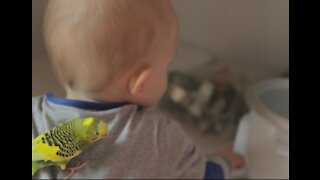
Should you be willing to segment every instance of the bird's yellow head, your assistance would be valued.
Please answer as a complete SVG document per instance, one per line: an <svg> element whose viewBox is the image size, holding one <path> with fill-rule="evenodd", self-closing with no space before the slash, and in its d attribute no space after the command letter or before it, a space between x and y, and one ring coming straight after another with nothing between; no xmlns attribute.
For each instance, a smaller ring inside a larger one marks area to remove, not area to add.
<svg viewBox="0 0 320 180"><path fill-rule="evenodd" d="M90 117L85 119L84 119L82 123L82 126L86 133L86 140L90 143L97 141L102 138L106 136L108 129L108 124L100 120L96 119L92 117Z"/></svg>

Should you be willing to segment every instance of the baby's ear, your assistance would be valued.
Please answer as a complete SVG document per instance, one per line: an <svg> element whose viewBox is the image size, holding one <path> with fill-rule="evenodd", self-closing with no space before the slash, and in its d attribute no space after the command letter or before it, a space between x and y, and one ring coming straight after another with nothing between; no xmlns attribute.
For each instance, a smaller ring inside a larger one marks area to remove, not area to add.
<svg viewBox="0 0 320 180"><path fill-rule="evenodd" d="M151 69L149 66L147 66L137 71L130 77L129 82L129 90L131 94L131 95L135 96L139 96L143 95L145 89L145 85L146 85L149 78L152 70Z"/></svg>

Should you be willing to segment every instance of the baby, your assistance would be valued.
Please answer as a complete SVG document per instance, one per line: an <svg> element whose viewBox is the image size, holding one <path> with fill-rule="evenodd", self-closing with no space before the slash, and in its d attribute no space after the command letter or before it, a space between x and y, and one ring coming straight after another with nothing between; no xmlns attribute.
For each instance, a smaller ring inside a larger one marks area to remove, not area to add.
<svg viewBox="0 0 320 180"><path fill-rule="evenodd" d="M110 179L131 178L148 179L152 178L161 179L165 178L174 179L193 179L228 178L231 169L243 165L242 159L233 153L230 149L221 156L207 157L198 147L194 145L175 121L154 111L144 109L157 103L160 99L167 87L167 70L175 54L179 31L177 20L173 7L169 0L50 0L47 6L44 22L44 35L47 48L54 70L66 93L66 98L62 98L49 94L32 98L32 138L66 120L77 117L93 117L105 121L109 126L107 137L97 142L94 146L72 160L68 165L70 167L80 163L87 162L85 166L78 170L72 177L76 179ZM62 178L67 174L56 167L41 169L33 178Z"/></svg>

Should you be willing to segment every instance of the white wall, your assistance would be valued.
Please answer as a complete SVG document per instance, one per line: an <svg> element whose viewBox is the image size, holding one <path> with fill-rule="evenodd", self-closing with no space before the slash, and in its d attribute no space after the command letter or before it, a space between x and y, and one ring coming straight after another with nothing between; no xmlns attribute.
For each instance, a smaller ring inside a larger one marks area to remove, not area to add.
<svg viewBox="0 0 320 180"><path fill-rule="evenodd" d="M42 20L45 7L47 0L32 0L32 58L33 60L39 57L47 55L46 54L46 53L43 42L42 33Z"/></svg>
<svg viewBox="0 0 320 180"><path fill-rule="evenodd" d="M258 74L256 76L265 76L270 77L288 70L289 62L289 0L176 0L172 0L174 5L180 22L181 38L178 49L175 65L192 67L196 64L214 58L221 62L228 63L237 67L248 67ZM34 95L49 91L59 95L63 94L52 73L41 37L42 29L41 30L44 6L48 0L32 0L32 94Z"/></svg>
<svg viewBox="0 0 320 180"><path fill-rule="evenodd" d="M206 54L210 54L219 61L241 67L247 67L253 70L260 75L269 76L273 76L287 70L289 66L289 0L172 0L176 10L180 24L181 30L181 45L192 47L196 51ZM192 61L196 61L196 59L189 59L183 56L183 60ZM181 54L187 54L191 49L187 50L182 50Z"/></svg>

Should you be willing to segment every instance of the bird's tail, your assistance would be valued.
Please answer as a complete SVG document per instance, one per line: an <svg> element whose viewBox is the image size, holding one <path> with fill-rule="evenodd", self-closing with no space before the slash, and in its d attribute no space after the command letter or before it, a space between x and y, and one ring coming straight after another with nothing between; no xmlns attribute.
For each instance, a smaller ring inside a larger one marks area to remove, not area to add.
<svg viewBox="0 0 320 180"><path fill-rule="evenodd" d="M44 167L51 166L55 164L51 161L43 161L39 160L41 161L32 161L32 176L40 169Z"/></svg>
<svg viewBox="0 0 320 180"><path fill-rule="evenodd" d="M38 162L34 161L32 161L32 176L35 174L40 167L38 166L40 166Z"/></svg>

